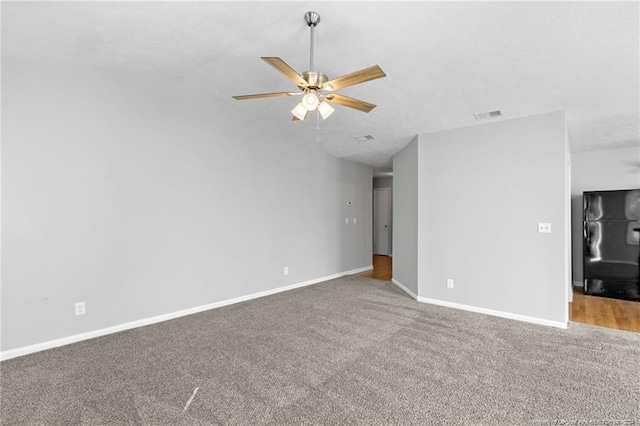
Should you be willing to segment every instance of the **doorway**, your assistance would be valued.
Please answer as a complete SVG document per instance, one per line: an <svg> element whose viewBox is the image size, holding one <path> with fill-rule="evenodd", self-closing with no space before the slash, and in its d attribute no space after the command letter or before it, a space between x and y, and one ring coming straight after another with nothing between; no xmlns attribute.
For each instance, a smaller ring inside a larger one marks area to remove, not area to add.
<svg viewBox="0 0 640 426"><path fill-rule="evenodd" d="M391 201L390 194L390 188L374 188L373 205L373 238L374 244L373 251L375 255L389 256L391 252L390 217L390 205Z"/></svg>

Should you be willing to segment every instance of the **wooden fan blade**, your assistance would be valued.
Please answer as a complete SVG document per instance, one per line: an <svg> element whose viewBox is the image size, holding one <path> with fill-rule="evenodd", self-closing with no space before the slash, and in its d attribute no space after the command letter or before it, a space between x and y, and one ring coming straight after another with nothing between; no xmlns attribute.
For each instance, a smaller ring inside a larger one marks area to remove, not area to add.
<svg viewBox="0 0 640 426"><path fill-rule="evenodd" d="M294 115L292 115L292 121L301 121Z"/></svg>
<svg viewBox="0 0 640 426"><path fill-rule="evenodd" d="M328 102L338 104L344 106L362 111L367 113L376 107L376 105L360 100L338 94L332 94L327 95L324 99Z"/></svg>
<svg viewBox="0 0 640 426"><path fill-rule="evenodd" d="M256 94L248 95L241 95L233 96L234 99L238 100L242 100L262 98L280 97L287 96L293 96L301 94L302 93L290 92L273 92L271 93Z"/></svg>
<svg viewBox="0 0 640 426"><path fill-rule="evenodd" d="M260 58L266 62L284 75L296 85L302 87L307 87L308 85L301 75L298 73L280 58L278 57L262 57Z"/></svg>
<svg viewBox="0 0 640 426"><path fill-rule="evenodd" d="M376 65L336 78L323 84L323 88L327 90L336 90L379 78L385 77L386 75L378 65Z"/></svg>

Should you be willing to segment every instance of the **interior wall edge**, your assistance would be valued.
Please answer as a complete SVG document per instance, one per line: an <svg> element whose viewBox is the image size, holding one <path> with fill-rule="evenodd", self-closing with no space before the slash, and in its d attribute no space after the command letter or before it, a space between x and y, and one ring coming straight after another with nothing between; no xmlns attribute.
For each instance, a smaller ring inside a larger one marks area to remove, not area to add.
<svg viewBox="0 0 640 426"><path fill-rule="evenodd" d="M405 286L394 278L393 279L392 277L391 282L414 299L418 300L418 296L415 294Z"/></svg>

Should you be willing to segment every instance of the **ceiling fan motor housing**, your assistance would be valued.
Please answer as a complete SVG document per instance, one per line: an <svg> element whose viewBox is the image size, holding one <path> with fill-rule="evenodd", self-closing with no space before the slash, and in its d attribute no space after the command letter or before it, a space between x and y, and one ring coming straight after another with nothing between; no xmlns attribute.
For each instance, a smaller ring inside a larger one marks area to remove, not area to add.
<svg viewBox="0 0 640 426"><path fill-rule="evenodd" d="M303 78L308 84L307 88L317 90L321 90L324 84L329 80L326 74L320 72L314 71L306 71L301 74ZM300 89L304 90L306 87L298 86Z"/></svg>

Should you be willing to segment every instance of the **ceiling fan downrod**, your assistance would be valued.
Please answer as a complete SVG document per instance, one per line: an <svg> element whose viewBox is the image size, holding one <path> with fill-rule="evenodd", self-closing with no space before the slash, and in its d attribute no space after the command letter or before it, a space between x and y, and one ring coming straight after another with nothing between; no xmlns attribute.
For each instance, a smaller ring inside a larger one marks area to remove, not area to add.
<svg viewBox="0 0 640 426"><path fill-rule="evenodd" d="M310 67L309 71L315 71L314 58L314 28L319 24L320 20L320 16L317 12L309 11L304 15L305 21L310 28Z"/></svg>

